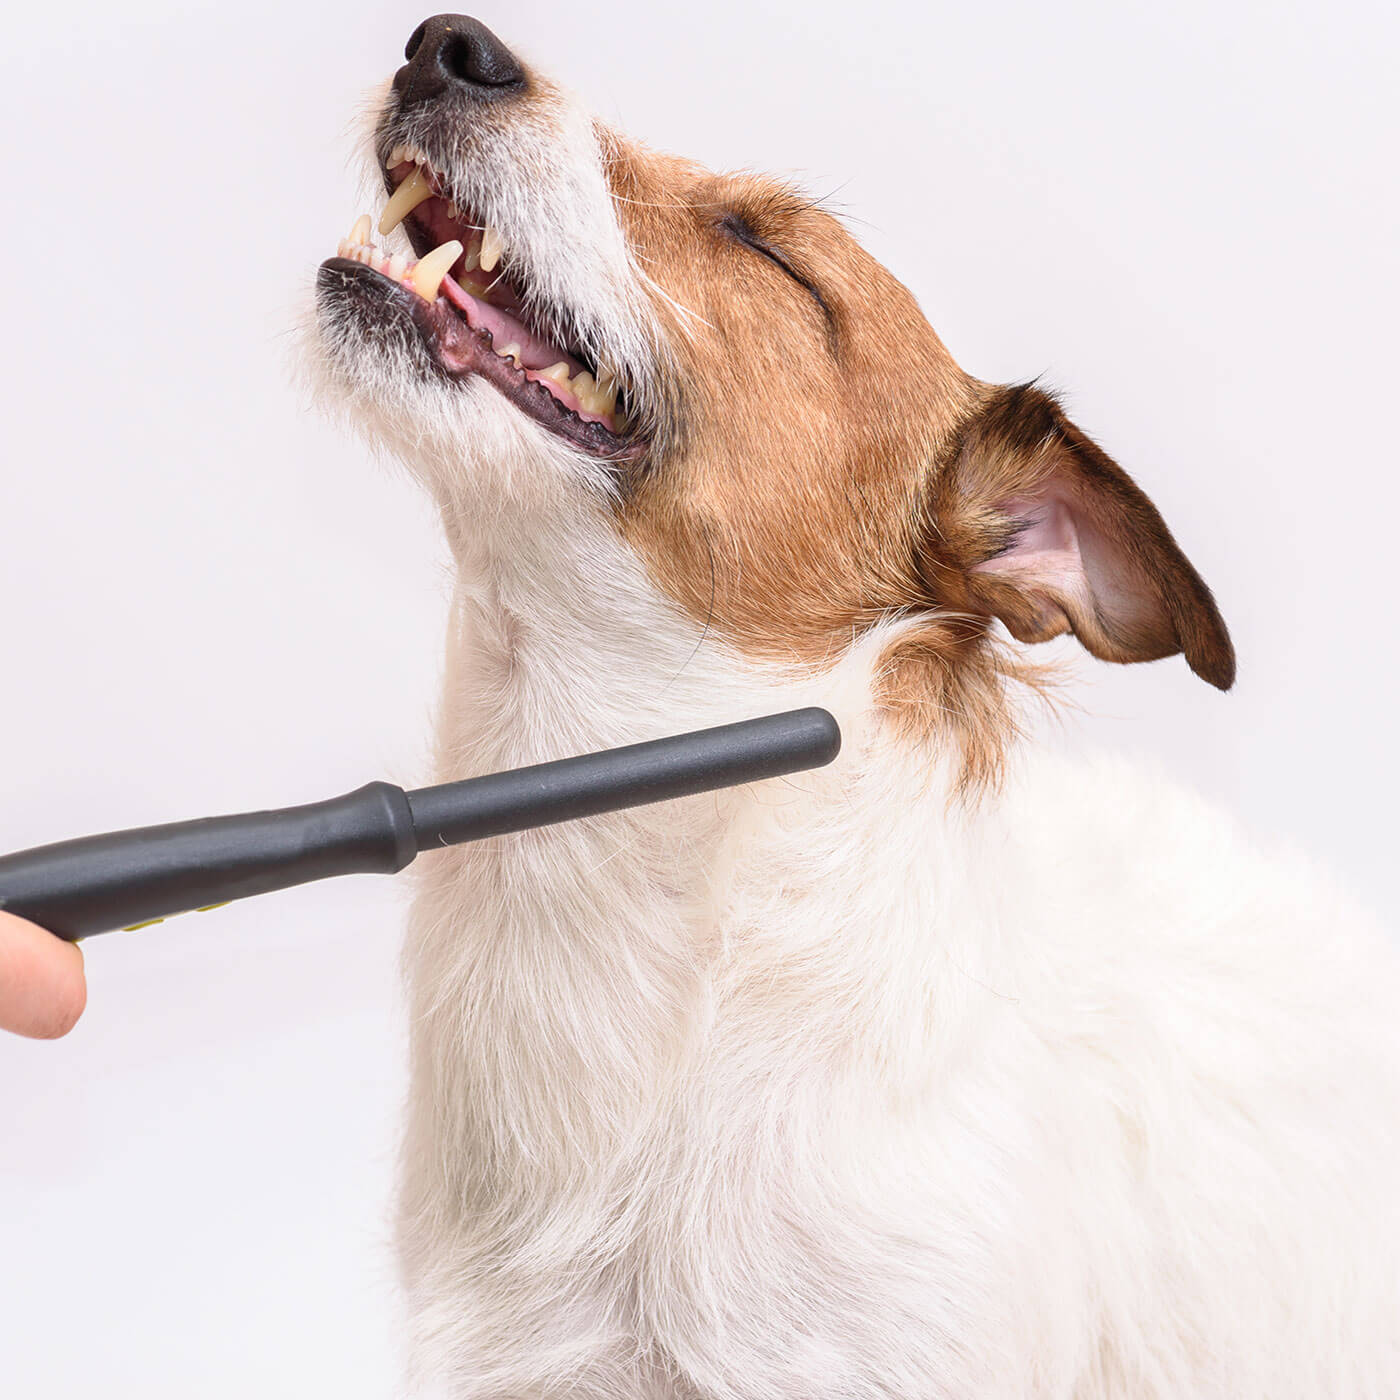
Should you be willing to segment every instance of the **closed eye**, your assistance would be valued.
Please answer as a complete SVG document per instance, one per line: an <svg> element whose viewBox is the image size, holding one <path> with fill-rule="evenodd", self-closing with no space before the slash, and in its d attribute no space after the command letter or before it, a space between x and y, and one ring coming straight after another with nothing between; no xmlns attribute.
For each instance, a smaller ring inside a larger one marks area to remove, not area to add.
<svg viewBox="0 0 1400 1400"><path fill-rule="evenodd" d="M781 251L758 235L742 216L733 212L727 212L719 221L720 229L739 243L763 256L776 265L789 277L808 292L823 312L827 322L828 335L834 346L835 332L835 319L829 306L816 286L795 267Z"/></svg>

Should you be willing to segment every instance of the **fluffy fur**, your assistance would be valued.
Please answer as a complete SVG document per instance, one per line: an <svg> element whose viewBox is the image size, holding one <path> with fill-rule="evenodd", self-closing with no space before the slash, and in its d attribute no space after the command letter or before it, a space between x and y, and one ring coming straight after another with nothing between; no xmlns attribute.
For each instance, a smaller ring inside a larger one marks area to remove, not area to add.
<svg viewBox="0 0 1400 1400"><path fill-rule="evenodd" d="M1122 628L1123 577L1096 592L1102 547L1080 575L1073 519L1056 517L1054 577L1002 594L1040 555L1014 546L1043 529L1017 505L1049 478L1020 457L1014 487L965 508L912 472L957 472L989 395L925 343L939 385L891 402L879 461L851 417L798 439L801 411L763 376L722 277L707 286L688 232L640 226L638 184L658 180L689 219L695 173L592 127L537 74L520 102L453 118L385 110L380 137L432 142L516 249L541 299L619 357L654 442L649 479L628 484L554 438L480 381L444 384L412 331L324 295L315 338L328 393L434 492L457 565L436 767L443 780L814 702L838 714L846 747L827 771L426 856L405 955L412 1021L412 1090L403 1164L399 1238L418 1385L457 1400L867 1400L921 1397L1153 1398L1390 1397L1400 1393L1400 1044L1396 958L1382 931L1299 862L1265 859L1227 821L1163 779L1111 764L1075 769L1015 743L1015 673L986 629L1000 599L1029 635L1075 628L1096 651L1123 659L1192 647L1223 675L1229 646L1203 585L1183 603L1175 543L1132 483L1128 527L1151 538L1151 579L1128 599L1151 617ZM829 307L808 308L763 269L736 274L749 305L858 344L857 304L830 275L839 263L881 314L916 315L824 225L805 247ZM819 523L795 557L817 559L824 630L793 604L774 554L804 529L742 431L767 415ZM688 368L726 315L738 403L723 421ZM1007 760L1004 778L967 783L968 723ZM960 677L964 725L931 706L909 723L933 675ZM946 547L988 536L982 552L926 563L932 502ZM852 495L891 522L863 536L835 518ZM706 591L692 515L720 542ZM850 455L834 458L830 431L850 431ZM870 385L847 350L854 399Z"/></svg>

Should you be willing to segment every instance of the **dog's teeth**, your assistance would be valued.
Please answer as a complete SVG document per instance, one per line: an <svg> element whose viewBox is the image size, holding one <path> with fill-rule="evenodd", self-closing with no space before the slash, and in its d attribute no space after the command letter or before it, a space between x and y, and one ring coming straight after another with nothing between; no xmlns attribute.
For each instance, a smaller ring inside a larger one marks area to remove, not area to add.
<svg viewBox="0 0 1400 1400"><path fill-rule="evenodd" d="M387 159L387 163L390 167L394 167L404 162L407 158L407 149L404 145L400 144L392 148Z"/></svg>
<svg viewBox="0 0 1400 1400"><path fill-rule="evenodd" d="M521 363L521 347L519 343L512 342L496 351L496 353L502 357L513 360L518 368Z"/></svg>
<svg viewBox="0 0 1400 1400"><path fill-rule="evenodd" d="M449 218L455 222L460 218L460 211L454 202L448 201L447 211Z"/></svg>
<svg viewBox="0 0 1400 1400"><path fill-rule="evenodd" d="M386 275L396 282L402 281L407 271L408 260L403 254L395 254L389 259Z"/></svg>
<svg viewBox="0 0 1400 1400"><path fill-rule="evenodd" d="M463 245L455 239L439 246L416 264L409 275L409 280L415 291L427 301L431 302L436 299L444 277L463 251Z"/></svg>
<svg viewBox="0 0 1400 1400"><path fill-rule="evenodd" d="M568 390L571 386L569 370L567 363L561 361L539 372L541 378L550 380Z"/></svg>
<svg viewBox="0 0 1400 1400"><path fill-rule="evenodd" d="M480 252L480 269L488 273L495 269L504 250L504 242L495 226L487 224L483 233Z"/></svg>
<svg viewBox="0 0 1400 1400"><path fill-rule="evenodd" d="M409 213L434 193L420 166L399 186L384 208L377 228L381 236L386 236L394 231Z"/></svg>
<svg viewBox="0 0 1400 1400"><path fill-rule="evenodd" d="M585 371L576 376L573 381L573 390L585 411L601 416L610 416L614 411L616 399L615 382L609 379L595 382L592 375Z"/></svg>
<svg viewBox="0 0 1400 1400"><path fill-rule="evenodd" d="M353 245L369 244L371 237L371 221L369 216L363 214L358 217L351 230L347 241Z"/></svg>
<svg viewBox="0 0 1400 1400"><path fill-rule="evenodd" d="M468 272L476 269L480 264L480 245L474 239L465 255L464 270Z"/></svg>

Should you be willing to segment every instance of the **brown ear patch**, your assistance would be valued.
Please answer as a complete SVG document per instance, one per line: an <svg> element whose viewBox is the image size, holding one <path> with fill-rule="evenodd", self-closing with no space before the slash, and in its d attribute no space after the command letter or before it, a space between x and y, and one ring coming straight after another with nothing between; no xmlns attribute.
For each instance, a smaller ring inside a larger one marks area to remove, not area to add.
<svg viewBox="0 0 1400 1400"><path fill-rule="evenodd" d="M1000 618L1017 640L1036 643L1070 630L1093 655L1114 662L1148 661L1182 652L1194 672L1215 686L1227 690L1236 676L1234 649L1211 592L1180 549L1154 505L1121 468L1066 417L1053 398L1029 385L997 389L967 424L952 459L932 480L929 510L936 527L925 537L942 579L945 569L962 572L968 605Z"/></svg>

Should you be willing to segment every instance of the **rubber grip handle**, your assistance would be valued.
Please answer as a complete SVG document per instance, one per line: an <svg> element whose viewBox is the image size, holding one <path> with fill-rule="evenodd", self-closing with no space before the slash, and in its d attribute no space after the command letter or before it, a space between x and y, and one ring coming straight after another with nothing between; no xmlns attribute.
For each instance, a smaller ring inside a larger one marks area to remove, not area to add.
<svg viewBox="0 0 1400 1400"><path fill-rule="evenodd" d="M404 790L387 783L373 782L341 797L290 808L201 819L79 838L0 857L0 909L27 918L69 941L95 933L136 925L191 910L347 873L397 873L417 855L412 816Z"/></svg>
<svg viewBox="0 0 1400 1400"><path fill-rule="evenodd" d="M819 767L835 760L842 740L836 720L822 708L806 708L408 792L420 851L688 796Z"/></svg>
<svg viewBox="0 0 1400 1400"><path fill-rule="evenodd" d="M841 748L840 730L831 714L813 707L409 792L379 781L335 799L291 808L206 819L96 835L0 857L0 909L28 918L69 940L118 928L132 928L175 914L348 873L397 873L423 848L473 840L771 778L830 763Z"/></svg>

